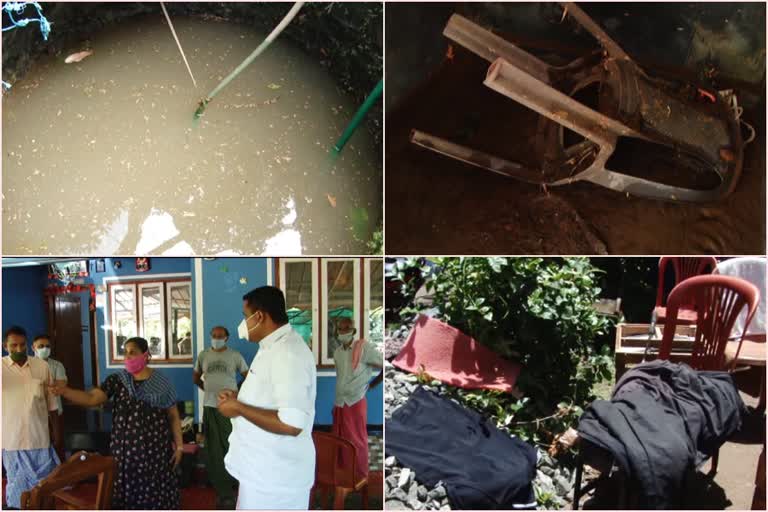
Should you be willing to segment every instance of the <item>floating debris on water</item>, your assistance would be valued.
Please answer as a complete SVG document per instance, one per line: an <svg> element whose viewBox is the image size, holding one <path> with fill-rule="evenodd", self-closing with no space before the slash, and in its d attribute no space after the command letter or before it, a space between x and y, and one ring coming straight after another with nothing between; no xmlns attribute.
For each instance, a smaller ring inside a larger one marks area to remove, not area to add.
<svg viewBox="0 0 768 512"><path fill-rule="evenodd" d="M381 204L381 164L370 135L360 130L360 152L351 153L331 174L324 170L328 147L337 137L346 112L354 112L354 101L340 92L329 71L288 40L277 40L255 65L244 72L194 125L188 115L201 96L193 87L162 17L154 22L128 20L88 41L105 57L91 60L76 73L57 56L43 56L19 82L19 89L4 96L3 145L6 152L3 174L3 247L12 254L112 254L116 252L151 254L217 254L225 250L238 254L365 253L365 245L349 236L349 226L335 209L337 204ZM241 34L258 43L265 36L247 27L180 17L174 24L180 39L189 42L190 65L211 81L230 72L243 58L230 50L242 47ZM89 58L93 49L70 54L68 65ZM64 198L79 198L56 210L50 209ZM322 190L334 190L324 202Z"/></svg>

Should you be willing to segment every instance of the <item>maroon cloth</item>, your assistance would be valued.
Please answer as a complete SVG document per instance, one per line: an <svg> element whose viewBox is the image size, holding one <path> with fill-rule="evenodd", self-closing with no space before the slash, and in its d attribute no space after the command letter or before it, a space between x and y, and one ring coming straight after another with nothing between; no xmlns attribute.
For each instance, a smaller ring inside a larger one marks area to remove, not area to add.
<svg viewBox="0 0 768 512"><path fill-rule="evenodd" d="M417 320L406 342L400 352L394 360L393 365L405 371L417 374L425 372L433 378L452 385L469 389L493 389L509 393L513 392L521 367L518 363L503 358L499 355L457 329L438 320L421 315Z"/></svg>
<svg viewBox="0 0 768 512"><path fill-rule="evenodd" d="M367 478L369 461L367 428L366 424L367 418L367 402L365 396L361 400L350 406L334 406L332 413L333 415L333 422L332 433L351 442L355 446L357 458L355 465L356 473L356 478ZM343 452L340 456L339 463L343 466L352 463L344 459Z"/></svg>

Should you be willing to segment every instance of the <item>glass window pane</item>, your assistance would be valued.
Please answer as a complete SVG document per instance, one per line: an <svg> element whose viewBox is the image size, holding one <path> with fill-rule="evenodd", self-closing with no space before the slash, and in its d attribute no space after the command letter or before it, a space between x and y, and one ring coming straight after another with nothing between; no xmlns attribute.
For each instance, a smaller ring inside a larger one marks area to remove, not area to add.
<svg viewBox="0 0 768 512"><path fill-rule="evenodd" d="M326 359L331 359L338 344L337 336L351 328L356 328L354 314L355 307L354 300L355 292L354 261L331 261L327 263L326 285L327 289L328 333L328 342L324 348Z"/></svg>
<svg viewBox="0 0 768 512"><path fill-rule="evenodd" d="M313 328L313 289L315 285L312 269L312 262L305 261L285 262L285 288L286 306L290 324L303 338L310 348L312 348Z"/></svg>
<svg viewBox="0 0 768 512"><path fill-rule="evenodd" d="M161 358L165 358L164 327L162 320L162 309L164 305L162 302L161 285L149 287L141 287L142 315L143 337L148 341L150 354L154 357Z"/></svg>
<svg viewBox="0 0 768 512"><path fill-rule="evenodd" d="M135 291L133 287L128 288L117 288L112 290L113 294L113 305L114 309L113 318L113 330L115 338L115 357L124 357L125 352L124 347L124 342L137 335Z"/></svg>
<svg viewBox="0 0 768 512"><path fill-rule="evenodd" d="M169 346L171 357L182 358L192 358L192 343L191 334L192 330L191 309L191 292L189 283L179 284L170 283L168 286L169 300L169 322L171 334L171 341Z"/></svg>
<svg viewBox="0 0 768 512"><path fill-rule="evenodd" d="M383 288L383 261L378 259L368 261L370 270L368 278L369 308L369 327L368 340L383 351L383 323L384 319Z"/></svg>

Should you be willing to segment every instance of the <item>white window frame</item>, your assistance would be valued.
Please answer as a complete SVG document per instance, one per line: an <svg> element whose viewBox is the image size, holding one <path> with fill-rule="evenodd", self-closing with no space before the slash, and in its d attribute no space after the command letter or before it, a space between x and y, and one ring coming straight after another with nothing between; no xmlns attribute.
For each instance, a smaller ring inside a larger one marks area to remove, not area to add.
<svg viewBox="0 0 768 512"><path fill-rule="evenodd" d="M112 358L117 361L122 361L126 358L118 354L117 339L117 324L116 292L120 290L130 290L134 293L133 310L134 318L137 325L137 333L138 335L139 318L138 313L137 290L135 284L122 284L116 283L109 286L110 314L110 342L112 345Z"/></svg>
<svg viewBox="0 0 768 512"><path fill-rule="evenodd" d="M159 288L160 292L160 310L161 326L167 326L166 319L165 282L143 282L136 285L137 292L136 293L138 309L138 328L139 336L145 339L149 342L149 339L146 335L144 326L143 303L143 297L142 290L148 288ZM167 351L167 331L164 327L161 340L163 351ZM162 359L166 360L166 354L163 354Z"/></svg>
<svg viewBox="0 0 768 512"><path fill-rule="evenodd" d="M186 286L189 290L190 304L189 311L191 324L194 325L194 322L192 306L192 290L191 281L180 281L176 282L166 282L164 283L169 289L169 292L164 302L165 308L169 314L172 310L172 294L169 288ZM172 332L172 325L170 319L166 324L167 345L168 349L167 360L187 360L195 358L194 347L194 343L192 343L192 352L188 355L174 355L170 345L173 339Z"/></svg>
<svg viewBox="0 0 768 512"><path fill-rule="evenodd" d="M287 279L286 264L291 263L311 263L312 281L312 333L311 348L315 359L315 363L318 364L320 356L320 348L319 327L320 323L319 286L318 262L317 258L279 258L279 278L280 288L287 298Z"/></svg>
<svg viewBox="0 0 768 512"><path fill-rule="evenodd" d="M364 306L363 317L364 329L362 335L367 340L371 340L370 333L371 290L373 282L371 274L371 261L380 261L382 265L382 278L383 276L383 259L375 258L364 258L364 275L365 279L364 286ZM382 287L382 303L383 301L383 279L377 284Z"/></svg>
<svg viewBox="0 0 768 512"><path fill-rule="evenodd" d="M155 282L159 280L167 283L171 281L183 281L187 280L191 283L192 277L191 273L182 272L182 273L141 274L121 276L108 276L103 278L107 303L103 306L96 305L98 309L104 309L105 324L103 327L104 339L99 334L97 342L105 347L106 353L106 368L110 370L124 368L122 357L113 357L118 354L113 346L116 340L113 330L113 325L105 325L113 320L115 309L109 291L117 286L134 286L146 282ZM157 362L151 361L149 366L163 368L192 368L194 364L194 354L191 360L172 362L168 360ZM202 300L196 306L201 309ZM193 323L197 321L193 313ZM108 303L109 311L106 310Z"/></svg>
<svg viewBox="0 0 768 512"><path fill-rule="evenodd" d="M320 355L320 362L321 366L336 366L332 356L327 358L326 353L329 342L328 323L329 316L328 287L328 263L337 262L353 262L353 317L355 326L359 331L360 311L360 295L361 291L360 282L360 257L356 258L322 258L321 286L322 290L322 300L321 304L322 310L321 318L323 319L322 339Z"/></svg>

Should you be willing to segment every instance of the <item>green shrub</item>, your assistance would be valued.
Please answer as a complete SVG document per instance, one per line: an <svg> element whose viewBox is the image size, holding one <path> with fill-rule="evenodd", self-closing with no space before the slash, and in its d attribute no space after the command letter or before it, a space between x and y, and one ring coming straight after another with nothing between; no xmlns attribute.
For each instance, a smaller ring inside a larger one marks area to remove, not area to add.
<svg viewBox="0 0 768 512"><path fill-rule="evenodd" d="M434 258L438 268L431 272L426 285L441 318L505 357L519 360L524 368L518 380L518 387L526 396L521 401L500 393L457 391L465 402L496 417L498 423L533 441L547 440L571 426L586 404L593 398L592 389L596 382L610 377L612 360L608 346L598 350L597 340L607 332L610 321L597 314L593 306L600 293L597 283L599 271L585 258L544 259L538 258Z"/></svg>
<svg viewBox="0 0 768 512"><path fill-rule="evenodd" d="M371 234L371 238L366 244L370 255L379 255L383 254L383 228L379 228Z"/></svg>

